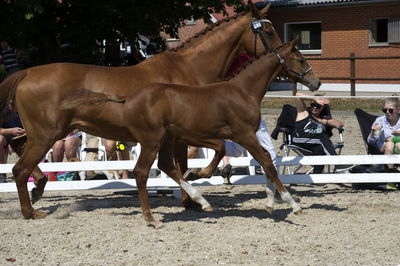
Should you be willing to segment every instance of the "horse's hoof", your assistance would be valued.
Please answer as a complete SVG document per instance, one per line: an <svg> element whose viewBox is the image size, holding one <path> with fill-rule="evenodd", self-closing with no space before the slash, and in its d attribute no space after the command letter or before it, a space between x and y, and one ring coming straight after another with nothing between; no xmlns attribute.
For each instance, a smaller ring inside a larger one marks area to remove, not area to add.
<svg viewBox="0 0 400 266"><path fill-rule="evenodd" d="M200 177L195 173L187 171L184 176L183 178L187 181L192 181L200 179L202 177Z"/></svg>
<svg viewBox="0 0 400 266"><path fill-rule="evenodd" d="M34 212L33 210L32 217L34 219L40 219L44 218L49 214L46 212L35 210Z"/></svg>
<svg viewBox="0 0 400 266"><path fill-rule="evenodd" d="M159 229L163 227L164 226L163 223L157 220L152 221L148 222L148 225L156 229Z"/></svg>
<svg viewBox="0 0 400 266"><path fill-rule="evenodd" d="M266 207L266 211L270 214L272 214L273 210L273 207Z"/></svg>
<svg viewBox="0 0 400 266"><path fill-rule="evenodd" d="M196 210L200 210L202 206L198 203L194 201L190 198L189 197L182 201L182 202L185 208L185 209Z"/></svg>
<svg viewBox="0 0 400 266"><path fill-rule="evenodd" d="M298 215L302 215L306 213L301 209L293 212L295 213L293 214Z"/></svg>
<svg viewBox="0 0 400 266"><path fill-rule="evenodd" d="M212 212L214 210L212 206L210 205L207 206L202 208L203 211L208 212Z"/></svg>
<svg viewBox="0 0 400 266"><path fill-rule="evenodd" d="M32 204L33 204L41 199L41 198L43 194L43 190L42 192L38 192L40 191L35 187L34 187L31 192L31 200Z"/></svg>

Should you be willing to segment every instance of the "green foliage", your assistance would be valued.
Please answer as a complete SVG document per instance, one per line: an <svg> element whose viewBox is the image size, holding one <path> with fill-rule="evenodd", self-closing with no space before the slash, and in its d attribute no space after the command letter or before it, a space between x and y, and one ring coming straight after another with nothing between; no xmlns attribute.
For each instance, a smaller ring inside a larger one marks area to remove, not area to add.
<svg viewBox="0 0 400 266"><path fill-rule="evenodd" d="M100 48L103 40L112 45L125 41L131 42L135 41L138 33L150 36L159 36L160 31L175 35L179 26L183 23L184 19L196 18L208 18L210 13L214 11L219 12L224 11L224 4L232 5L243 8L242 0L164 0L160 1L138 0L15 0L0 0L0 37L8 41L11 46L22 49L29 53L27 60L32 64L39 64L57 61L73 61L95 63Z"/></svg>

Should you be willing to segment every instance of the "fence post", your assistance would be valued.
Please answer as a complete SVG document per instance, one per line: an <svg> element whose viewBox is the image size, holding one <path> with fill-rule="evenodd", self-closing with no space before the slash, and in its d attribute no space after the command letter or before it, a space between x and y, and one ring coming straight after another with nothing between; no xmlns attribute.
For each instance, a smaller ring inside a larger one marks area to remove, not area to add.
<svg viewBox="0 0 400 266"><path fill-rule="evenodd" d="M355 53L350 53L350 78L351 92L351 96L355 96L356 95L355 90L355 82L356 82L355 78L356 74L355 63Z"/></svg>
<svg viewBox="0 0 400 266"><path fill-rule="evenodd" d="M297 82L293 82L292 87L292 95L295 96L297 92Z"/></svg>

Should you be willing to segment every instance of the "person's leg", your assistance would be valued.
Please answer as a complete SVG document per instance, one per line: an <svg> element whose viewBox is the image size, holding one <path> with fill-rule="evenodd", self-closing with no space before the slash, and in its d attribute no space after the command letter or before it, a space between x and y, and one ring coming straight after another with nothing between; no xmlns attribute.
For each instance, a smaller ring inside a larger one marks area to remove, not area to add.
<svg viewBox="0 0 400 266"><path fill-rule="evenodd" d="M394 152L394 146L395 144L393 142L389 141L387 143L386 141L382 147L381 146L381 151L386 155L392 155ZM394 169L394 165L393 164L389 164L386 166L390 169Z"/></svg>
<svg viewBox="0 0 400 266"><path fill-rule="evenodd" d="M69 161L73 158L78 158L77 152L78 148L81 144L81 138L79 137L69 137L64 141L65 155L67 160Z"/></svg>
<svg viewBox="0 0 400 266"><path fill-rule="evenodd" d="M107 160L115 160L117 159L116 148L116 141L114 140L104 139L104 144L106 151Z"/></svg>
<svg viewBox="0 0 400 266"><path fill-rule="evenodd" d="M64 145L64 140L60 140L56 141L52 148L52 162L62 162L64 157L64 150L65 152Z"/></svg>
<svg viewBox="0 0 400 266"><path fill-rule="evenodd" d="M7 141L5 136L1 135L0 136L0 164L5 164L7 161L7 149L6 149L8 145ZM6 182L6 174L4 173L0 173L0 183L2 183Z"/></svg>
<svg viewBox="0 0 400 266"><path fill-rule="evenodd" d="M128 149L126 149L122 151L119 151L119 159L122 160L130 160L130 153ZM126 169L122 171L122 179L127 179L129 178L128 174L128 170Z"/></svg>

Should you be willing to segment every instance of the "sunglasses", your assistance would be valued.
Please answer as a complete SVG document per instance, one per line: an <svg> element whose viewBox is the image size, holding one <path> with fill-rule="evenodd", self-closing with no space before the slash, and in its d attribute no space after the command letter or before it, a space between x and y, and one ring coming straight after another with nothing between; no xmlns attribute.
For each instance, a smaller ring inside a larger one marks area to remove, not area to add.
<svg viewBox="0 0 400 266"><path fill-rule="evenodd" d="M381 110L385 113L389 112L391 115L394 111L394 109L388 108L384 108Z"/></svg>
<svg viewBox="0 0 400 266"><path fill-rule="evenodd" d="M313 108L321 109L322 107L323 106L317 103L314 102L310 104L310 107Z"/></svg>

